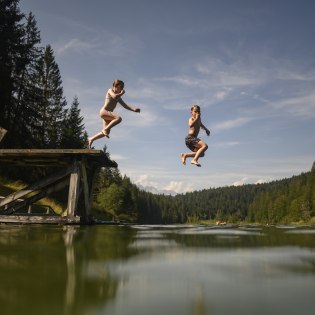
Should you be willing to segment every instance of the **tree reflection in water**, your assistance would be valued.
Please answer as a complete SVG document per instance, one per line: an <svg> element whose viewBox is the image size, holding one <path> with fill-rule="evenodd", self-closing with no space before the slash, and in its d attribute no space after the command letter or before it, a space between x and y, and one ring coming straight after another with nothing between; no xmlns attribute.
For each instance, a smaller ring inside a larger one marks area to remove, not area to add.
<svg viewBox="0 0 315 315"><path fill-rule="evenodd" d="M106 266L107 261L125 259L137 253L135 249L129 249L135 232L125 227L97 226L80 227L76 226L24 226L0 225L0 302L2 315L11 314L17 315L22 314L87 314L92 309L105 304L116 296L117 287L120 281L119 275L112 276Z"/></svg>
<svg viewBox="0 0 315 315"><path fill-rule="evenodd" d="M312 308L313 302L315 267L315 227L297 227L227 226L223 227L209 226L106 226L102 225L90 226L48 226L32 225L26 226L0 225L0 315L12 315L63 314L67 315L104 314L180 314L184 315L227 314L296 314L297 309L305 315Z"/></svg>

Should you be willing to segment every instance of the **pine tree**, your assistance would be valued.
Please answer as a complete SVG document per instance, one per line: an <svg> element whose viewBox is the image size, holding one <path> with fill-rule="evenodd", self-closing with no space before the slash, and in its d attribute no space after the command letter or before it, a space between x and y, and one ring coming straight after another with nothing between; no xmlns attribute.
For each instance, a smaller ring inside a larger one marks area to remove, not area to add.
<svg viewBox="0 0 315 315"><path fill-rule="evenodd" d="M60 147L63 128L63 123L66 117L66 109L65 111L66 101L63 94L62 82L58 65L55 61L53 50L49 44L45 49L39 61L36 79L37 88L39 89L41 97L35 106L38 113L38 118L36 126L36 133L35 138L40 147L45 148L56 148Z"/></svg>
<svg viewBox="0 0 315 315"><path fill-rule="evenodd" d="M79 102L78 98L79 97L75 96L70 108L66 113L66 117L63 126L61 143L61 147L66 148L84 148L87 140L87 134L83 122L84 118L80 115Z"/></svg>
<svg viewBox="0 0 315 315"><path fill-rule="evenodd" d="M16 146L32 147L34 146L33 135L33 129L38 118L38 113L34 109L34 103L41 98L37 88L34 84L34 77L36 74L36 67L42 51L42 48L37 46L40 42L40 34L36 25L36 21L34 15L30 13L26 21L24 38L23 39L24 49L21 58L21 71L19 77L16 94L17 101L13 123L13 129L15 128L14 134L16 135Z"/></svg>
<svg viewBox="0 0 315 315"><path fill-rule="evenodd" d="M21 57L23 50L23 36L24 32L21 22L24 16L20 11L18 7L19 0L1 0L0 3L0 92L0 125L9 131L5 141L8 143L14 139L14 135L10 131L12 127L16 104L16 85L20 72L20 67Z"/></svg>

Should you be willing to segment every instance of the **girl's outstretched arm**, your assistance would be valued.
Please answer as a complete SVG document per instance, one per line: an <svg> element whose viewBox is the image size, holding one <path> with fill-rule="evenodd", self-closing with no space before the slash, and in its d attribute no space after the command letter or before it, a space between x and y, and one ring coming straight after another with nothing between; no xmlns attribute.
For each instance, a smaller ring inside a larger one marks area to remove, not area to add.
<svg viewBox="0 0 315 315"><path fill-rule="evenodd" d="M140 113L140 108L134 108L125 103L121 98L119 101L119 102L125 109L135 112Z"/></svg>

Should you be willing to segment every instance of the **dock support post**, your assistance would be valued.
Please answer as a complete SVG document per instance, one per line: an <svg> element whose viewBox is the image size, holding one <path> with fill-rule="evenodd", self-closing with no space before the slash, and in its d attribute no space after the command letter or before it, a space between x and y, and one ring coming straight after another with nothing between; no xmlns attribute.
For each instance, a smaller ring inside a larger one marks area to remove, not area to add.
<svg viewBox="0 0 315 315"><path fill-rule="evenodd" d="M84 206L85 204L84 211L83 219L85 222L89 222L91 219L91 208L90 195L92 192L92 188L91 186L89 191L89 185L88 180L87 173L86 169L87 165L85 160L82 160L80 164L81 173L82 177L83 190L84 200Z"/></svg>
<svg viewBox="0 0 315 315"><path fill-rule="evenodd" d="M1 127L0 128L0 143L6 134L7 132L7 130Z"/></svg>
<svg viewBox="0 0 315 315"><path fill-rule="evenodd" d="M79 163L75 161L73 165L73 170L70 175L69 193L68 196L67 216L72 217L75 215L75 212L77 208L78 199L79 195L80 183L80 168L78 164Z"/></svg>
<svg viewBox="0 0 315 315"><path fill-rule="evenodd" d="M109 159L104 152L98 150L78 149L0 149L0 163L2 168L5 165L16 167L55 167L56 169L51 175L49 171L47 177L38 179L35 183L31 184L0 199L0 223L40 223L63 224L89 224L94 222L91 213L91 209L93 198L93 188L96 176L101 167L117 167L117 163ZM44 213L38 213L31 208L34 203L55 192L63 189L68 186L68 198L66 210L61 214L54 213L50 214L49 209ZM0 133L3 138L5 131ZM79 205L82 199L83 205ZM83 212L79 214L81 208ZM56 170L60 168L60 172Z"/></svg>

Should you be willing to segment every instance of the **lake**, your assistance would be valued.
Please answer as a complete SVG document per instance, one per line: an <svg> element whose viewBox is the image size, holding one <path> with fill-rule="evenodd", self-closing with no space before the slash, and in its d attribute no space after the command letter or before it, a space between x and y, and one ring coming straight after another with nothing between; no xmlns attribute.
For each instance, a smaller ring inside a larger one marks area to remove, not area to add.
<svg viewBox="0 0 315 315"><path fill-rule="evenodd" d="M102 314L155 315L167 314L175 315L276 314L315 315L315 227L273 226L204 226L190 225L146 226L141 225L127 226L101 225L87 226L2 225L0 227L0 315L84 314L95 315Z"/></svg>

